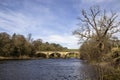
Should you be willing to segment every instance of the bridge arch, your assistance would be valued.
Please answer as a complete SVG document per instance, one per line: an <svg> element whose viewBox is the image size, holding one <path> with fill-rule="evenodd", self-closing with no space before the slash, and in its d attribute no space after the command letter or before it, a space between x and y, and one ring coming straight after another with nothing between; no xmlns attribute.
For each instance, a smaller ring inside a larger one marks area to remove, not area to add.
<svg viewBox="0 0 120 80"><path fill-rule="evenodd" d="M47 58L47 54L40 52L36 54L36 57L45 58Z"/></svg>
<svg viewBox="0 0 120 80"><path fill-rule="evenodd" d="M61 54L58 52L54 52L50 54L49 53L49 58L61 58Z"/></svg>
<svg viewBox="0 0 120 80"><path fill-rule="evenodd" d="M65 56L65 58L77 58L79 55L79 53L72 52L68 52Z"/></svg>

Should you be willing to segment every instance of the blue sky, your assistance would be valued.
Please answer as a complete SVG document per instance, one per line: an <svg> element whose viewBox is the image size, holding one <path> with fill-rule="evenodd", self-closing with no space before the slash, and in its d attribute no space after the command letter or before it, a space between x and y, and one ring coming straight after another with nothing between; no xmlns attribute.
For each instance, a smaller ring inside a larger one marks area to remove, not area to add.
<svg viewBox="0 0 120 80"><path fill-rule="evenodd" d="M45 42L56 43L58 43L65 47L72 48L79 48L80 45L77 44L79 39L72 35L72 31L76 29L79 26L75 25L78 23L77 17L81 15L80 14L81 9L87 9L91 6L95 5L99 5L100 7L104 9L116 11L119 15L120 13L120 0L0 0L0 32L6 32L12 35L14 33L21 34L27 36L27 34L31 33L34 40L35 39L41 39Z"/></svg>

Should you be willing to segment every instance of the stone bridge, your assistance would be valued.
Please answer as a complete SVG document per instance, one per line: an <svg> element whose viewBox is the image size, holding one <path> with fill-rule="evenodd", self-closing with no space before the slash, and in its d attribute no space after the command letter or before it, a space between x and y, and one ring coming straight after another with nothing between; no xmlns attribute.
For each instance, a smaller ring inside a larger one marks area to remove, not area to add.
<svg viewBox="0 0 120 80"><path fill-rule="evenodd" d="M71 58L69 57L79 58L80 57L80 53L77 51L37 51L36 54L38 57L51 58Z"/></svg>

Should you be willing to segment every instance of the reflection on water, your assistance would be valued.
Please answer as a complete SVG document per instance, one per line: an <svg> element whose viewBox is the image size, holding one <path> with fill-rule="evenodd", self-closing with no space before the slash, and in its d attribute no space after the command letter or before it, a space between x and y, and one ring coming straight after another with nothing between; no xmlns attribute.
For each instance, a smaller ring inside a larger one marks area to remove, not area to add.
<svg viewBox="0 0 120 80"><path fill-rule="evenodd" d="M90 77L90 76L94 76L93 75L89 75L88 77L88 72L92 72L89 66L88 68L88 65L84 64L83 61L76 59L44 59L40 60L14 60L4 61L0 61L0 80L88 80L86 79Z"/></svg>

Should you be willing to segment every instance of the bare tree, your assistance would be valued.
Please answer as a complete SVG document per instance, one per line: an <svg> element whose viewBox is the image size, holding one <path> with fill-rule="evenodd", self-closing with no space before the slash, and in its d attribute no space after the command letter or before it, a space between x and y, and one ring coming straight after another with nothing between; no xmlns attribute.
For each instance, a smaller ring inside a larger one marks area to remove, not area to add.
<svg viewBox="0 0 120 80"><path fill-rule="evenodd" d="M105 40L109 40L112 36L114 34L118 32L120 32L120 23L117 18L118 16L117 14L111 11L109 15L106 11L107 10L101 10L99 6L92 6L94 7L90 7L90 9L88 11L83 9L82 12L82 17L77 18L80 20L79 29L75 30L73 33L73 34L78 35L80 39L88 40L93 39L96 41L97 41L97 42L96 46L100 48L100 49L104 49L104 42Z"/></svg>

